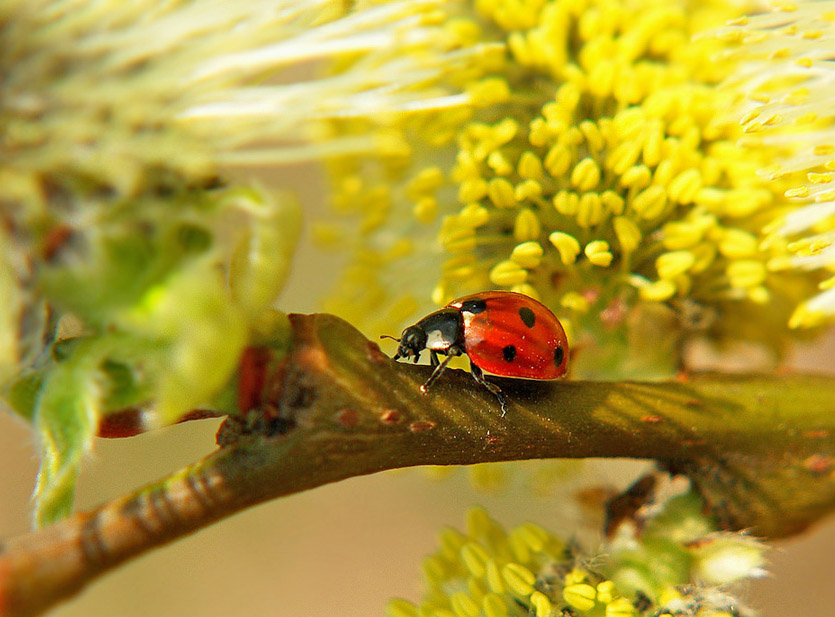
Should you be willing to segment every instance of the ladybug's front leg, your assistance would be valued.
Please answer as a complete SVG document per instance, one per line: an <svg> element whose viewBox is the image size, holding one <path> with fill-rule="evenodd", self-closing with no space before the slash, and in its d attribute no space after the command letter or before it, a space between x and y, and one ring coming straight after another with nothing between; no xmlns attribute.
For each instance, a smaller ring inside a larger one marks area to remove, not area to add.
<svg viewBox="0 0 835 617"><path fill-rule="evenodd" d="M421 387L421 392L426 393L430 387L440 375L446 367L450 360L454 357L462 354L462 351L455 347L450 347L447 351L447 357L442 362L438 363L437 351L433 350L430 350L430 360L435 368L427 381Z"/></svg>
<svg viewBox="0 0 835 617"><path fill-rule="evenodd" d="M482 369L476 365L471 360L470 365L471 372L475 380L489 390L493 394L496 396L500 404L502 413L500 414L504 417L508 408L506 399L498 385L486 381Z"/></svg>

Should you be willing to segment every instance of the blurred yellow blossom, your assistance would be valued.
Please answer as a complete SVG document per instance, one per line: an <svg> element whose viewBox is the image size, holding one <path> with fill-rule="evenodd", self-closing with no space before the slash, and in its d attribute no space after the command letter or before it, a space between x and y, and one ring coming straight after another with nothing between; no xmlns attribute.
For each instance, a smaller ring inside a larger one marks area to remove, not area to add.
<svg viewBox="0 0 835 617"><path fill-rule="evenodd" d="M801 70L816 71L821 82L831 78L823 64L818 25L808 24L814 9L806 9L797 39L818 54L797 52L790 79L779 73L787 55L762 47L774 28L766 15L745 21L740 3L648 0L544 0L523 3L506 0L476 0L464 8L449 9L450 31L466 32L469 39L504 44L504 57L487 54L474 63L465 86L473 99L467 107L426 113L395 125L408 148L394 155L336 160L331 167L338 209L364 220L349 269L327 306L375 332L398 332L404 321L467 292L500 287L532 295L549 305L564 322L572 340L574 376L665 376L680 366L682 343L695 334L720 342L742 339L768 346L778 358L796 327L818 324L821 304L835 291L816 296L832 262L826 225L813 229L817 243L798 243L811 226L797 227L798 218L810 222L808 202L815 201L816 222L825 218L831 178L830 115L819 109L827 97L798 92L782 105L795 105L794 114L748 110L752 81L761 84L763 71L748 71L742 57L756 56L775 70L767 88L775 92ZM813 170L794 163L788 137L811 126L818 131L808 156L818 156ZM389 247L402 237L410 238L410 249L393 255ZM757 121L768 129L755 143L748 137ZM349 131L353 125L342 122L334 130Z"/></svg>

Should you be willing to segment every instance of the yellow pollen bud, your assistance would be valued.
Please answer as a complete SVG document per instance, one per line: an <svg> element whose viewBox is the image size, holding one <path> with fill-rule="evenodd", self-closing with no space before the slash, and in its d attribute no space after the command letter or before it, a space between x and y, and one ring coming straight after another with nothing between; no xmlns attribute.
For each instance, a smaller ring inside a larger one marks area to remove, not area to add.
<svg viewBox="0 0 835 617"><path fill-rule="evenodd" d="M511 287L511 291L525 295L526 295L537 300L541 300L539 293L536 288L531 285L527 283L517 284Z"/></svg>
<svg viewBox="0 0 835 617"><path fill-rule="evenodd" d="M643 160L644 164L650 167L654 167L661 161L663 154L663 148L665 136L664 134L663 125L659 120L652 123L649 128L647 136L643 146Z"/></svg>
<svg viewBox="0 0 835 617"><path fill-rule="evenodd" d="M489 593L484 598L482 602L483 611L486 617L507 617L508 613L506 604L503 598L495 593Z"/></svg>
<svg viewBox="0 0 835 617"><path fill-rule="evenodd" d="M538 242L528 241L517 245L512 251L510 259L521 267L528 269L536 268L541 262L544 252L542 247Z"/></svg>
<svg viewBox="0 0 835 617"><path fill-rule="evenodd" d="M738 229L726 229L719 244L719 252L726 257L733 259L739 259L753 256L757 251L757 238L751 233Z"/></svg>
<svg viewBox="0 0 835 617"><path fill-rule="evenodd" d="M652 175L650 169L644 165L639 165L628 168L621 176L620 182L625 187L639 190L644 188L650 184Z"/></svg>
<svg viewBox="0 0 835 617"><path fill-rule="evenodd" d="M613 597L614 585L614 581L607 580L598 584L596 588L597 592L597 600L602 603L607 604L611 602Z"/></svg>
<svg viewBox="0 0 835 617"><path fill-rule="evenodd" d="M613 224L616 235L622 251L625 253L631 253L638 247L642 238L642 232L634 222L629 217L618 216L613 220Z"/></svg>
<svg viewBox="0 0 835 617"><path fill-rule="evenodd" d="M581 314L587 314L590 308L589 302L585 297L574 291L563 294L560 300L560 305L567 309L574 311Z"/></svg>
<svg viewBox="0 0 835 617"><path fill-rule="evenodd" d="M530 599L531 603L535 609L535 613L536 617L548 617L551 613L553 607L551 602L546 595L539 591L536 591L530 595Z"/></svg>
<svg viewBox="0 0 835 617"><path fill-rule="evenodd" d="M498 566L492 558L487 564L486 571L486 577L489 589L494 593L501 594L505 592L505 586L500 573Z"/></svg>
<svg viewBox="0 0 835 617"><path fill-rule="evenodd" d="M826 173L815 173L809 172L807 175L808 180L813 183L820 184L832 182L832 174Z"/></svg>
<svg viewBox="0 0 835 617"><path fill-rule="evenodd" d="M676 292L676 285L670 280L663 279L638 288L642 299L651 302L662 302L671 298Z"/></svg>
<svg viewBox="0 0 835 617"><path fill-rule="evenodd" d="M514 225L514 238L518 241L523 242L529 240L538 240L541 233L541 224L536 214L530 208L525 208L520 211L515 220Z"/></svg>
<svg viewBox="0 0 835 617"><path fill-rule="evenodd" d="M808 187L800 186L785 191L784 195L789 198L804 198L809 195L809 191Z"/></svg>
<svg viewBox="0 0 835 617"><path fill-rule="evenodd" d="M579 205L579 195L573 192L562 190L555 195L553 202L556 209L559 213L568 216L573 216L577 213Z"/></svg>
<svg viewBox="0 0 835 617"><path fill-rule="evenodd" d="M594 587L585 583L578 583L580 584L568 585L563 589L563 599L572 607L582 611L588 611L594 607L596 594Z"/></svg>
<svg viewBox="0 0 835 617"><path fill-rule="evenodd" d="M789 327L793 329L804 327L814 327L825 322L827 318L827 314L819 310L811 309L805 304L801 304L793 313L789 320Z"/></svg>
<svg viewBox="0 0 835 617"><path fill-rule="evenodd" d="M613 150L607 159L606 163L607 167L611 169L618 175L623 175L636 163L641 154L642 148L642 144L638 141L628 141L622 143Z"/></svg>
<svg viewBox="0 0 835 617"><path fill-rule="evenodd" d="M480 612L480 607L464 592L453 593L450 599L450 603L453 611L456 617L476 617Z"/></svg>
<svg viewBox="0 0 835 617"><path fill-rule="evenodd" d="M559 251L562 264L569 265L574 264L581 249L580 245L576 238L564 232L552 232L549 236L549 240L554 247Z"/></svg>
<svg viewBox="0 0 835 617"><path fill-rule="evenodd" d="M731 263L727 268L727 274L729 278L730 285L735 288L752 288L761 284L766 279L766 268L764 263L756 260L739 260Z"/></svg>
<svg viewBox="0 0 835 617"><path fill-rule="evenodd" d="M534 590L533 585L536 579L535 575L521 564L513 563L508 563L502 569L502 578L505 583L512 591L521 596L528 597Z"/></svg>
<svg viewBox="0 0 835 617"><path fill-rule="evenodd" d="M409 183L407 187L407 195L412 199L417 199L421 196L431 193L440 187L444 182L444 175L441 169L437 167L426 167L421 170Z"/></svg>
<svg viewBox="0 0 835 617"><path fill-rule="evenodd" d="M578 225L585 229L596 226L604 219L605 213L599 193L584 193L580 198L576 217Z"/></svg>
<svg viewBox="0 0 835 617"><path fill-rule="evenodd" d="M682 250L680 251L674 251L663 254L656 259L656 269L661 279L673 279L686 272L692 267L695 262L695 257L690 251Z"/></svg>
<svg viewBox="0 0 835 617"><path fill-rule="evenodd" d="M623 212L625 203L623 198L615 192L611 190L606 190L601 195L601 201L609 213L616 215L621 215Z"/></svg>
<svg viewBox="0 0 835 617"><path fill-rule="evenodd" d="M765 305L771 300L771 293L763 286L761 285L756 287L748 289L746 295L749 300L756 304Z"/></svg>
<svg viewBox="0 0 835 617"><path fill-rule="evenodd" d="M508 100L510 96L510 89L505 79L494 77L479 80L467 87L467 93L470 97L472 102L477 106L485 106L504 102Z"/></svg>
<svg viewBox="0 0 835 617"><path fill-rule="evenodd" d="M458 224L464 227L472 228L476 228L486 223L489 219L489 214L488 209L478 203L470 203L462 208L457 217Z"/></svg>
<svg viewBox="0 0 835 617"><path fill-rule="evenodd" d="M467 203L477 201L486 196L488 188L487 183L483 178L473 178L462 181L459 187L458 200L462 203Z"/></svg>
<svg viewBox="0 0 835 617"><path fill-rule="evenodd" d="M579 128L584 136L589 149L592 153L597 153L603 150L605 143L604 138L597 124L589 120L585 120L580 123Z"/></svg>
<svg viewBox="0 0 835 617"><path fill-rule="evenodd" d="M542 180L544 176L542 161L532 151L524 151L520 157L518 165L518 173L521 178L525 179L534 180L538 182Z"/></svg>
<svg viewBox="0 0 835 617"><path fill-rule="evenodd" d="M605 617L633 617L636 613L635 607L632 604L627 598L620 597L613 600L607 604L606 608Z"/></svg>
<svg viewBox="0 0 835 617"><path fill-rule="evenodd" d="M508 176L513 173L513 167L512 165L500 150L495 150L487 157L487 163L495 173L497 176Z"/></svg>
<svg viewBox="0 0 835 617"><path fill-rule="evenodd" d="M571 164L572 156L568 148L564 145L560 144L555 144L549 151L544 160L544 164L550 175L556 179L566 174Z"/></svg>
<svg viewBox="0 0 835 617"><path fill-rule="evenodd" d="M608 267L611 263L613 259L613 255L609 250L609 244L605 241L597 240L588 243L584 250L586 256L592 264L603 267Z"/></svg>
<svg viewBox="0 0 835 617"><path fill-rule="evenodd" d="M427 197L417 201L413 208L413 213L416 219L417 219L422 223L428 224L435 220L438 209L438 203L436 199L432 197Z"/></svg>
<svg viewBox="0 0 835 617"><path fill-rule="evenodd" d="M697 192L702 187L702 182L701 175L698 169L688 169L675 177L670 183L668 189L669 198L680 204L688 204L692 202Z"/></svg>
<svg viewBox="0 0 835 617"><path fill-rule="evenodd" d="M490 199L495 206L499 208L514 208L517 204L514 188L512 184L506 179L501 177L490 179L488 186L488 194Z"/></svg>
<svg viewBox="0 0 835 617"><path fill-rule="evenodd" d="M593 159L586 157L577 164L572 171L570 180L572 185L581 192L590 191L597 187L601 179L600 170L597 164Z"/></svg>
<svg viewBox="0 0 835 617"><path fill-rule="evenodd" d="M490 281L495 285L505 287L526 282L528 274L527 271L512 261L508 260L504 260L495 265L491 270L489 274Z"/></svg>
<svg viewBox="0 0 835 617"><path fill-rule="evenodd" d="M644 219L652 219L656 218L662 214L667 204L667 194L663 187L656 184L648 187L635 196L631 203L632 208Z"/></svg>
<svg viewBox="0 0 835 617"><path fill-rule="evenodd" d="M578 105L582 95L579 87L574 83L568 81L559 87L557 91L556 100L559 104L572 112Z"/></svg>
<svg viewBox="0 0 835 617"><path fill-rule="evenodd" d="M533 201L542 196L542 187L540 183L534 180L524 180L515 187L514 195L517 201Z"/></svg>

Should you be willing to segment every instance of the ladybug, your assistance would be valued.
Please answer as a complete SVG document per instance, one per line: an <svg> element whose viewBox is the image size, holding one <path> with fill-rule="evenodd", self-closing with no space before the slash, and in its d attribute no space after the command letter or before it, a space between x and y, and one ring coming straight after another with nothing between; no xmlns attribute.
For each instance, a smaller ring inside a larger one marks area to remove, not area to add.
<svg viewBox="0 0 835 617"><path fill-rule="evenodd" d="M557 317L543 304L523 294L504 291L488 291L459 298L403 330L400 338L388 337L400 343L394 360L412 357L416 364L423 349L429 350L431 364L435 369L420 390L425 393L440 375L453 357L466 354L469 358L473 378L497 397L504 415L507 410L507 401L498 386L485 380L484 371L499 376L540 380L554 380L566 372L568 348L565 332ZM438 357L439 353L448 356L441 362Z"/></svg>

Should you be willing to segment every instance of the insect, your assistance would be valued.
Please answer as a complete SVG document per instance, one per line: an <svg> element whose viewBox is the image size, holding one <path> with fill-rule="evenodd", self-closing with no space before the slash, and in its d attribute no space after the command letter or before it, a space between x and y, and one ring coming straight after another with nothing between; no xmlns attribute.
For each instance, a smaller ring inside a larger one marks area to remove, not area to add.
<svg viewBox="0 0 835 617"><path fill-rule="evenodd" d="M404 329L399 339L387 336L400 343L393 359L412 358L416 364L423 349L429 350L431 364L435 369L421 389L425 394L454 356L468 355L473 378L497 397L504 415L507 410L507 400L498 385L485 381L484 372L501 376L540 380L556 379L565 373L568 359L568 347L565 333L558 319L545 305L523 294L504 291L488 291L459 298L441 309L426 316L415 324ZM443 361L439 361L439 353L447 356Z"/></svg>

